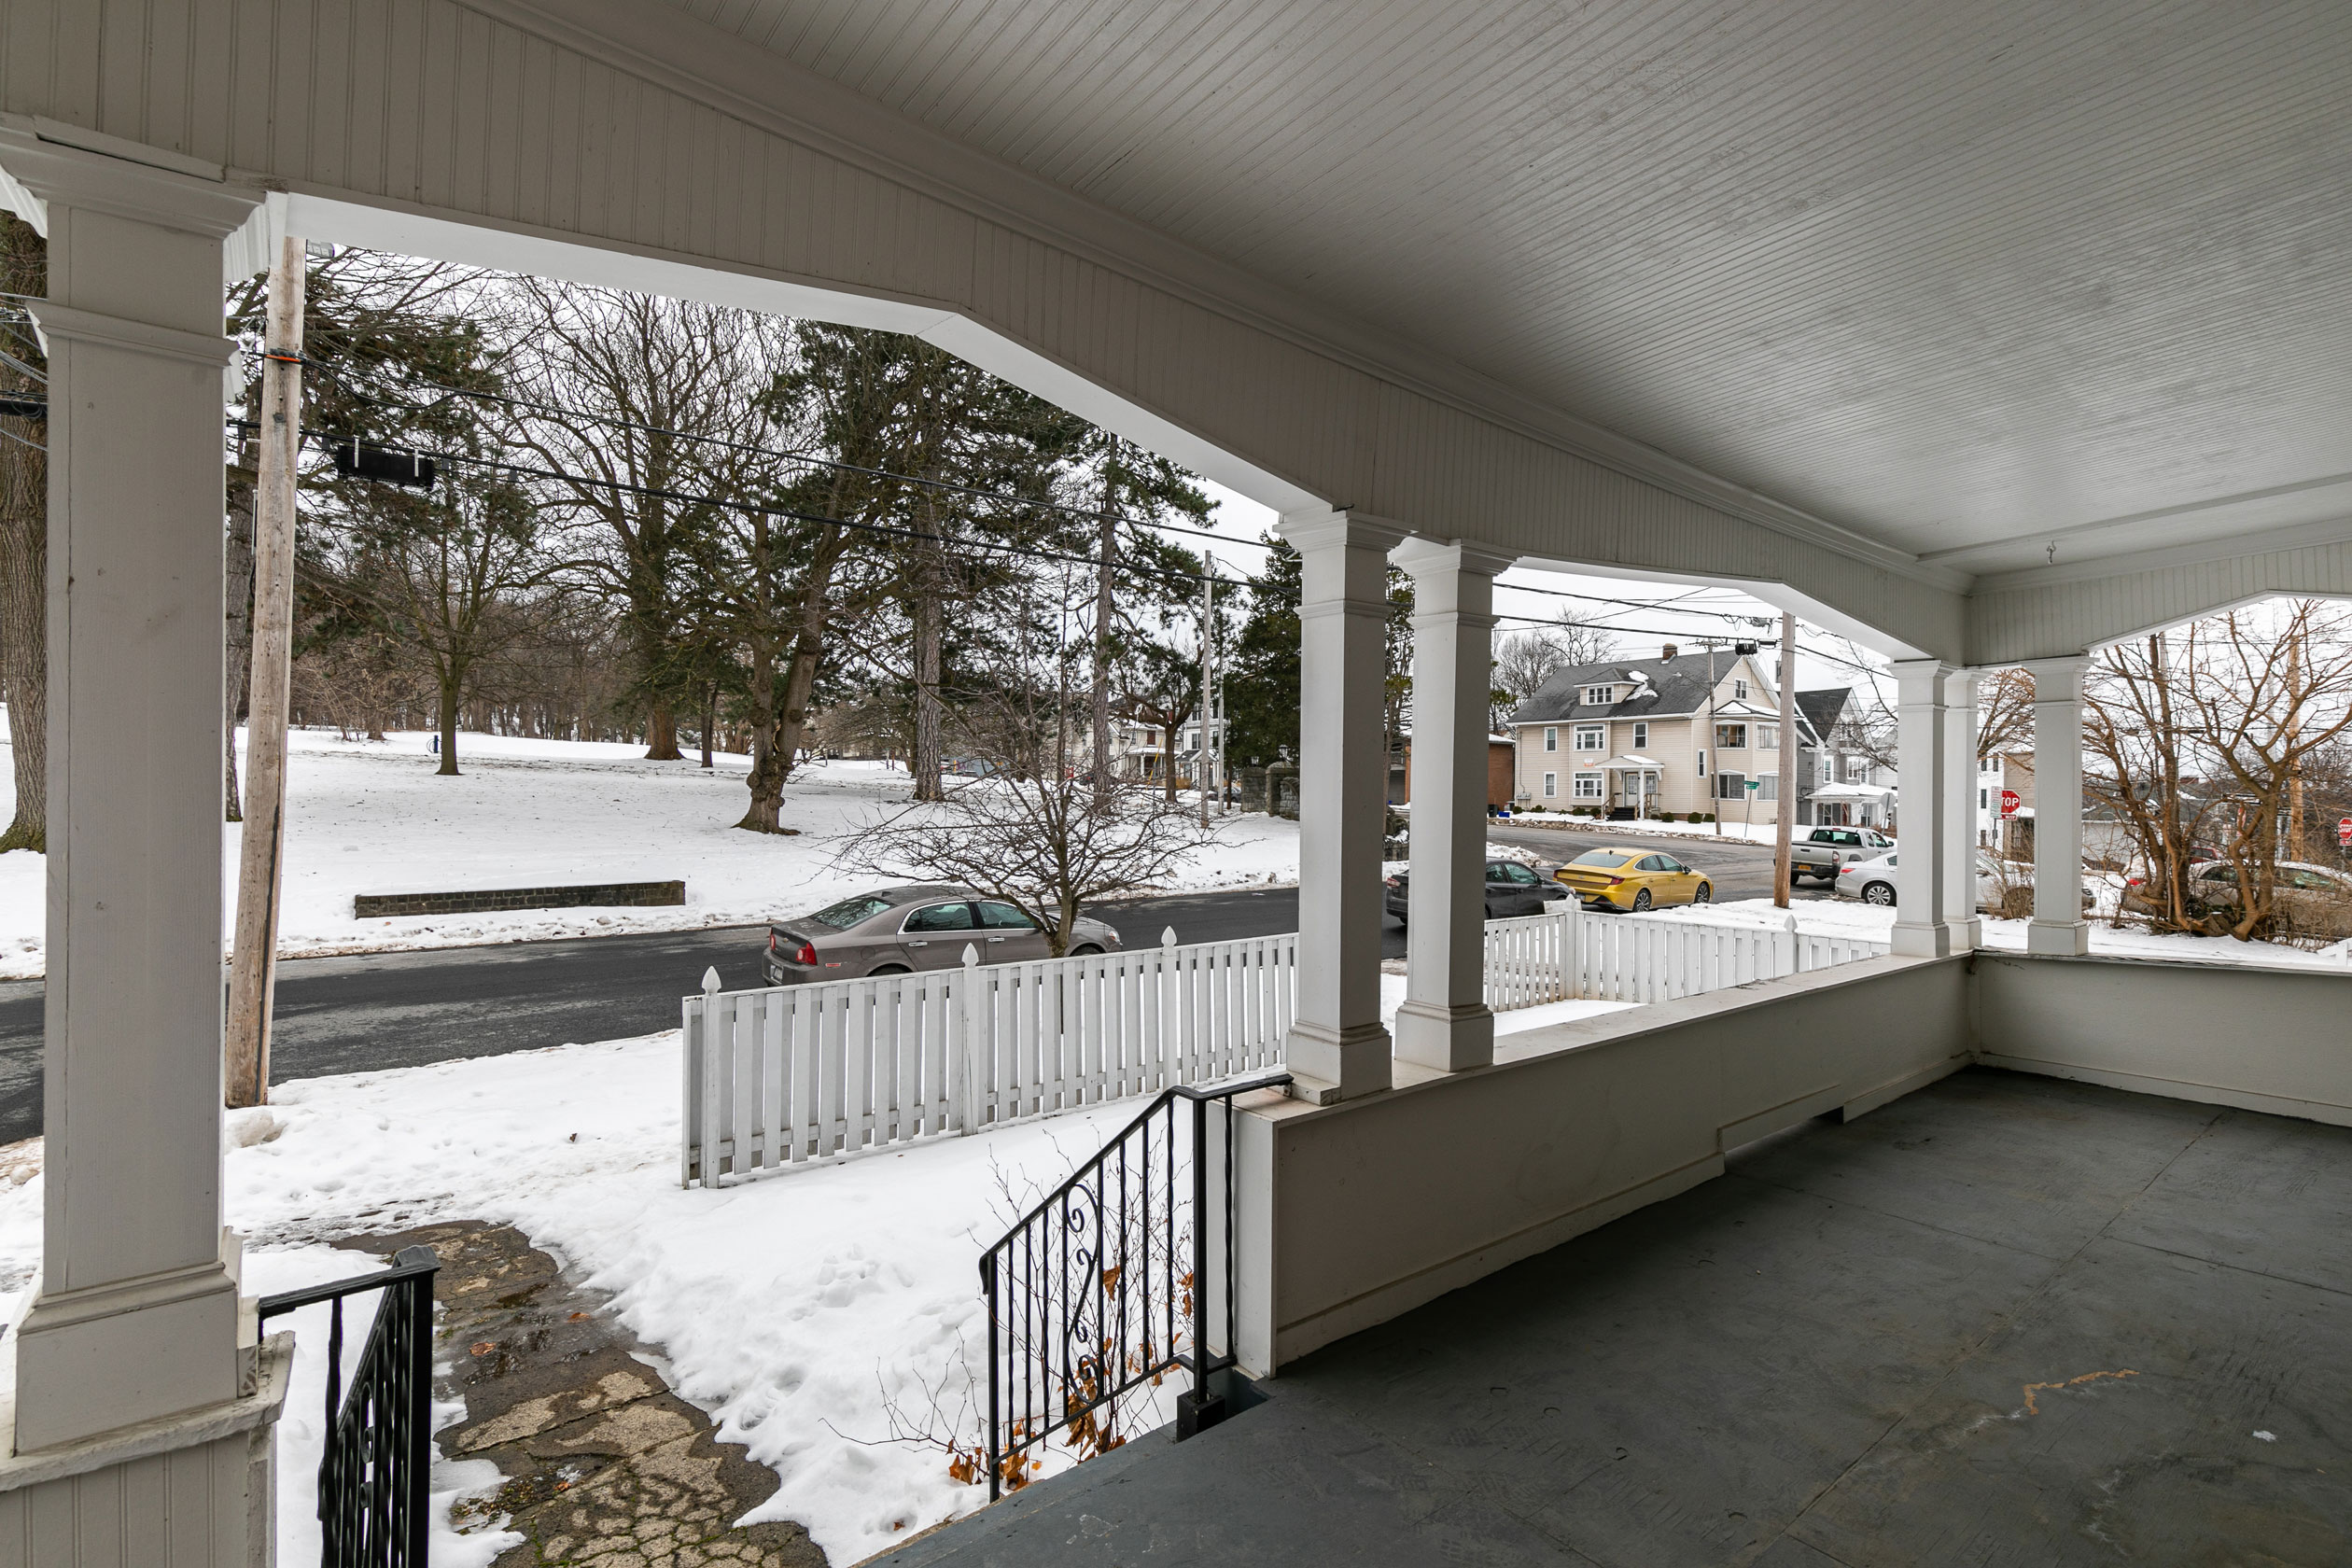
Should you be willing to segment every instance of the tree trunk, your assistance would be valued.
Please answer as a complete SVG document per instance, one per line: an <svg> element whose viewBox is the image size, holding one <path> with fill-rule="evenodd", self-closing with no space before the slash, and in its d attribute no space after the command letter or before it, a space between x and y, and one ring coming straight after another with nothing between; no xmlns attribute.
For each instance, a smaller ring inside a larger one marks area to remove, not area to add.
<svg viewBox="0 0 2352 1568"><path fill-rule="evenodd" d="M251 600L254 581L255 476L249 469L231 468L226 497L229 526L226 546L226 650L224 693L224 819L234 822L243 820L236 750L236 728L245 704L250 677L252 638Z"/></svg>
<svg viewBox="0 0 2352 1568"><path fill-rule="evenodd" d="M707 682L701 729L699 767L706 770L713 768L713 735L716 720L716 682Z"/></svg>
<svg viewBox="0 0 2352 1568"><path fill-rule="evenodd" d="M753 624L750 631L749 697L753 727L752 762L748 779L750 800L745 816L735 824L739 829L773 833L779 831L781 793L784 771L778 760L775 735L775 695L770 633L772 609L766 514L760 513L753 518Z"/></svg>
<svg viewBox="0 0 2352 1568"><path fill-rule="evenodd" d="M439 679L439 719L441 745L441 760L436 776L458 776L460 772L457 762L457 736L459 729L459 706L462 699L462 676L454 666Z"/></svg>
<svg viewBox="0 0 2352 1568"><path fill-rule="evenodd" d="M912 764L915 799L935 801L945 798L941 784L942 760L942 720L939 693L942 661L942 631L937 595L919 592L913 606L915 649L914 672L916 699Z"/></svg>
<svg viewBox="0 0 2352 1568"><path fill-rule="evenodd" d="M650 710L648 721L648 749L645 760L663 761L683 761L683 755L679 748L676 717L671 703L665 698L656 700Z"/></svg>

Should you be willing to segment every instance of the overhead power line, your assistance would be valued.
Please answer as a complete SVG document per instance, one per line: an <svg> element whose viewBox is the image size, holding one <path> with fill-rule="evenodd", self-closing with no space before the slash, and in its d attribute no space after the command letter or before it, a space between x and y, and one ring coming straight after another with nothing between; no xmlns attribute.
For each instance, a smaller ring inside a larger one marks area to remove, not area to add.
<svg viewBox="0 0 2352 1568"><path fill-rule="evenodd" d="M1020 497L934 478L915 475L725 438L681 430L622 417L564 408L540 401L413 378L417 384L447 394L534 412L558 421L578 420L836 471L927 487L1014 507L1048 511L1085 521L1109 521L1266 548L1262 543L1202 529L1029 497ZM331 362L304 358L301 363L331 375L364 401L411 413L428 413L434 404L417 405L370 393Z"/></svg>

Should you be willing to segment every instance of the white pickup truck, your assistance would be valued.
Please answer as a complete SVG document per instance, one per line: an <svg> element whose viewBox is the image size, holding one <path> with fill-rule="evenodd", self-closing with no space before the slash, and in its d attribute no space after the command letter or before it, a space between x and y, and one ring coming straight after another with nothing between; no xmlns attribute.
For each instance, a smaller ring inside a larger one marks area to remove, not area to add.
<svg viewBox="0 0 2352 1568"><path fill-rule="evenodd" d="M1825 826L1793 830L1791 852L1791 880L1810 875L1833 884L1841 866L1857 860L1874 859L1897 847L1893 838L1871 828Z"/></svg>

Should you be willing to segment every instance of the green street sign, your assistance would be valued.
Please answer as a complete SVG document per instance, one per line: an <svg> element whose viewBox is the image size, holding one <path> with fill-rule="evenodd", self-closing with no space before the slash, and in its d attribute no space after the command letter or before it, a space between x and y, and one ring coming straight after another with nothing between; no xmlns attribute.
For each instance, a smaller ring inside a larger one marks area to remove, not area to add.
<svg viewBox="0 0 2352 1568"><path fill-rule="evenodd" d="M1760 780L1752 779L1744 781L1744 787L1746 791L1753 792L1760 791Z"/></svg>

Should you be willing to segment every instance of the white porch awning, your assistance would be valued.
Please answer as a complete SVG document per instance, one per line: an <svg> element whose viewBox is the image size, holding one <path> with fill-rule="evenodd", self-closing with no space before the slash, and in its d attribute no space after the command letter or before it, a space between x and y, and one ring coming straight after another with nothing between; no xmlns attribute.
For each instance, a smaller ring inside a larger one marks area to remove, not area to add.
<svg viewBox="0 0 2352 1568"><path fill-rule="evenodd" d="M1618 771L1639 771L1663 773L1665 764L1658 761L1635 755L1625 755L1607 760L1602 764L1605 769Z"/></svg>

